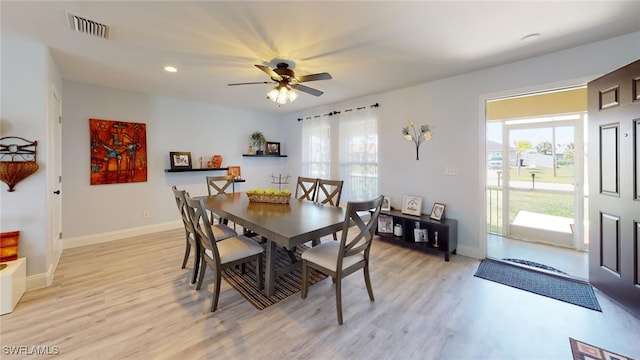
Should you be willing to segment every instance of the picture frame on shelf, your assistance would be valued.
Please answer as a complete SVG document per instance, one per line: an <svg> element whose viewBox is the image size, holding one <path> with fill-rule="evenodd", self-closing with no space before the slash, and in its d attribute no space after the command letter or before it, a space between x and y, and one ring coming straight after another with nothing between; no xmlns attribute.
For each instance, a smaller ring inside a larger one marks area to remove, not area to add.
<svg viewBox="0 0 640 360"><path fill-rule="evenodd" d="M391 198L387 196L384 196L383 199L381 209L383 211L391 211Z"/></svg>
<svg viewBox="0 0 640 360"><path fill-rule="evenodd" d="M440 221L443 217L444 219L445 204L438 203L434 203L430 216L430 218L436 220Z"/></svg>
<svg viewBox="0 0 640 360"><path fill-rule="evenodd" d="M232 179L237 180L242 179L241 174L241 170L240 166L228 166L227 173L228 176L232 177Z"/></svg>
<svg viewBox="0 0 640 360"><path fill-rule="evenodd" d="M280 156L280 142L266 142L265 151L265 155L271 155Z"/></svg>
<svg viewBox="0 0 640 360"><path fill-rule="evenodd" d="M428 231L427 229L415 228L414 231L414 242L428 242Z"/></svg>
<svg viewBox="0 0 640 360"><path fill-rule="evenodd" d="M378 232L381 233L393 233L393 218L392 216L380 214L378 218Z"/></svg>
<svg viewBox="0 0 640 360"><path fill-rule="evenodd" d="M171 169L176 170L181 170L192 169L191 152L170 152L170 165Z"/></svg>
<svg viewBox="0 0 640 360"><path fill-rule="evenodd" d="M402 208L401 212L405 214L417 216L421 215L422 202L422 198L418 196L404 195L403 198Z"/></svg>

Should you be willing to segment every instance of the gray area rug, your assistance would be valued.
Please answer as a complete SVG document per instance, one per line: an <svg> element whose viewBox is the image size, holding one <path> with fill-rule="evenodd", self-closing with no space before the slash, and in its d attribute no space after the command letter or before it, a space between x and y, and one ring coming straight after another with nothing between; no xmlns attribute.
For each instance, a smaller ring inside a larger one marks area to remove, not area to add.
<svg viewBox="0 0 640 360"><path fill-rule="evenodd" d="M530 269L523 268L523 267L489 259L484 259L480 264L477 271L474 276L551 298L597 311L602 311L594 292L593 288L587 283Z"/></svg>

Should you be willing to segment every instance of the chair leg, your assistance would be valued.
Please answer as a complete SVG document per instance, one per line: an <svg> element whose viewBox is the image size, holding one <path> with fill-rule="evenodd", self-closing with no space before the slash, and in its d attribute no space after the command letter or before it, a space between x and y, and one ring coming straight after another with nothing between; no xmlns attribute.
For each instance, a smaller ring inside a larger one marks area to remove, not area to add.
<svg viewBox="0 0 640 360"><path fill-rule="evenodd" d="M200 290L202 285L203 280L205 275L206 269L207 266L205 262L204 255L201 254L200 259L201 257L199 275L198 282L196 288L196 290Z"/></svg>
<svg viewBox="0 0 640 360"><path fill-rule="evenodd" d="M309 270L307 264L307 260L302 259L302 263L301 267L302 273L302 286L301 297L302 299L306 299L308 290L308 272Z"/></svg>
<svg viewBox="0 0 640 360"><path fill-rule="evenodd" d="M263 279L263 271L262 256L260 253L257 257L256 262L256 272L258 289L262 289L264 288Z"/></svg>
<svg viewBox="0 0 640 360"><path fill-rule="evenodd" d="M221 283L221 271L216 271L216 277L213 291L213 295L211 307L211 312L215 312L217 309L218 302L219 298Z"/></svg>
<svg viewBox="0 0 640 360"><path fill-rule="evenodd" d="M185 253L183 261L182 266L181 268L185 268L188 261L189 255L190 255L191 245L188 240L186 240Z"/></svg>
<svg viewBox="0 0 640 360"><path fill-rule="evenodd" d="M336 242L338 240L337 235L337 233L333 233L333 238Z"/></svg>
<svg viewBox="0 0 640 360"><path fill-rule="evenodd" d="M365 282L369 296L370 300L373 301L374 301L374 297L371 283L369 270L368 263L366 263L364 269L364 276Z"/></svg>
<svg viewBox="0 0 640 360"><path fill-rule="evenodd" d="M335 283L336 301L336 305L338 321L339 325L343 324L342 308L341 299L341 277L336 276Z"/></svg>
<svg viewBox="0 0 640 360"><path fill-rule="evenodd" d="M197 283L196 282L197 276L199 272L200 265L200 261L199 260L201 256L201 250L199 246L196 246L195 249L194 260L194 264L192 277L191 284Z"/></svg>

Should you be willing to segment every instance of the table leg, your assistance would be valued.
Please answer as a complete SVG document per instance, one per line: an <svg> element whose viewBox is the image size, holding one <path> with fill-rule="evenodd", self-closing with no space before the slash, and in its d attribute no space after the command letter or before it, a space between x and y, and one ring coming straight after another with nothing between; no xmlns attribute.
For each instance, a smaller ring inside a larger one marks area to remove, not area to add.
<svg viewBox="0 0 640 360"><path fill-rule="evenodd" d="M276 254L276 244L271 239L267 239L266 254L265 279L265 294L269 297L273 295L274 291L274 287L276 272L275 270L276 264L275 258Z"/></svg>

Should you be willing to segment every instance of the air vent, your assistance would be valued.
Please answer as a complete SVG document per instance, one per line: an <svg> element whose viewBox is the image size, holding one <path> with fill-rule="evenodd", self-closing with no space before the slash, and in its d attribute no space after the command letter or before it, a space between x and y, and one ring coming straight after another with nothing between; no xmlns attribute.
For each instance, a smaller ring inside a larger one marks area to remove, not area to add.
<svg viewBox="0 0 640 360"><path fill-rule="evenodd" d="M111 26L73 14L67 11L68 24L71 30L95 36L106 39L108 39L110 34Z"/></svg>

